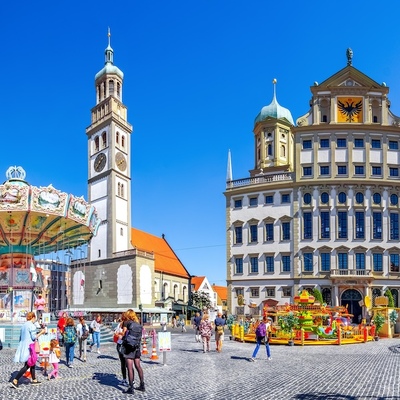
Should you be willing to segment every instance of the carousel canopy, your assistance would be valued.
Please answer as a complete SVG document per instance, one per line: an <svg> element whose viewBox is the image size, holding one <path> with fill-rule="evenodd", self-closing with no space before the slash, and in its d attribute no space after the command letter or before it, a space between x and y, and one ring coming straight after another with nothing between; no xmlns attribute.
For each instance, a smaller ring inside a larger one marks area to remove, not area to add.
<svg viewBox="0 0 400 400"><path fill-rule="evenodd" d="M94 207L80 197L79 198L56 189L51 184L47 187L37 187L29 185L25 180L25 172L22 167L10 167L7 171L6 175L8 179L0 188L0 254L11 253L43 254L64 249L76 247L89 241L93 235L96 235L100 220Z"/></svg>

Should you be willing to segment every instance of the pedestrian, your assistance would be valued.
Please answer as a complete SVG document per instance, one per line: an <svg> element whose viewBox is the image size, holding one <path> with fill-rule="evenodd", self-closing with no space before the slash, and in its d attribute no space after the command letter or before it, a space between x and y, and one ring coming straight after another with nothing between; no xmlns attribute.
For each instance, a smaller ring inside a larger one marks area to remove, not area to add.
<svg viewBox="0 0 400 400"><path fill-rule="evenodd" d="M42 294L38 294L38 297L34 303L37 313L37 316L38 320L42 320L42 317L45 310L46 302L44 298L43 299Z"/></svg>
<svg viewBox="0 0 400 400"><path fill-rule="evenodd" d="M77 333L79 348L79 359L83 361L84 362L86 362L87 358L87 340L89 336L89 328L86 322L85 321L83 316L82 316L80 317L79 318L79 322L77 325Z"/></svg>
<svg viewBox="0 0 400 400"><path fill-rule="evenodd" d="M53 369L49 375L48 374L48 379L49 381L53 375L55 379L59 378L58 371L58 365L60 361L61 353L59 344L57 340L58 339L52 339L50 342L50 346L49 363L51 363L53 367Z"/></svg>
<svg viewBox="0 0 400 400"><path fill-rule="evenodd" d="M172 320L172 328L176 328L177 326L177 324L176 317L173 317Z"/></svg>
<svg viewBox="0 0 400 400"><path fill-rule="evenodd" d="M117 351L120 361L121 366L122 380L119 382L123 385L128 386L127 375L127 370L126 361L123 353L121 350L123 334L124 334L124 323L126 319L125 313L122 313L121 317L117 326L114 331L114 336L116 339L117 346L116 347Z"/></svg>
<svg viewBox="0 0 400 400"><path fill-rule="evenodd" d="M97 314L96 318L91 322L91 327L93 331L92 336L92 343L90 347L91 352L93 347L95 344L97 348L97 353L100 354L100 335L102 323L102 319L100 314Z"/></svg>
<svg viewBox="0 0 400 400"><path fill-rule="evenodd" d="M58 334L58 339L60 344L63 344L63 336L66 323L66 322L68 315L66 312L63 312L61 317L59 319L57 324Z"/></svg>
<svg viewBox="0 0 400 400"><path fill-rule="evenodd" d="M74 321L71 317L68 317L66 321L66 325L65 327L63 336L66 356L66 365L70 368L72 368L74 359L75 351L75 345L77 338L77 332Z"/></svg>
<svg viewBox="0 0 400 400"><path fill-rule="evenodd" d="M20 339L18 347L14 358L14 362L23 362L24 366L20 369L16 376L12 379L11 384L12 388L18 389L19 385L19 380L25 373L29 368L32 379L31 382L33 384L40 384L41 382L36 379L35 372L35 365L28 365L28 360L30 357L30 348L31 344L35 342L41 335L45 334L45 329L43 329L37 334L37 329L35 324L36 320L36 314L33 312L28 312L26 315L26 322L22 325L20 333Z"/></svg>
<svg viewBox="0 0 400 400"><path fill-rule="evenodd" d="M186 332L186 326L185 328L186 323L185 322L185 318L182 316L180 320L181 325L182 329L181 332Z"/></svg>
<svg viewBox="0 0 400 400"><path fill-rule="evenodd" d="M209 352L210 350L210 339L212 335L213 331L212 325L209 319L209 315L208 314L204 314L202 318L202 320L200 324L200 333L203 343L203 353Z"/></svg>
<svg viewBox="0 0 400 400"><path fill-rule="evenodd" d="M264 343L266 347L266 353L268 360L272 360L271 355L269 343L269 333L271 329L272 318L268 317L268 318L264 316L262 320L257 327L255 332L256 336L256 346L253 353L252 358L251 356L250 361L254 362L256 358L256 356L260 347L260 345Z"/></svg>
<svg viewBox="0 0 400 400"><path fill-rule="evenodd" d="M199 312L196 312L195 316L193 320L193 328L195 331L195 338L196 342L201 342L200 335L200 330L201 317Z"/></svg>
<svg viewBox="0 0 400 400"><path fill-rule="evenodd" d="M216 351L218 352L222 352L222 346L224 338L224 327L226 323L225 319L222 318L222 312L219 311L217 314L217 319L216 317L214 323L215 327L215 331L216 337L215 336L216 344Z"/></svg>
<svg viewBox="0 0 400 400"><path fill-rule="evenodd" d="M134 310L130 309L125 312L125 320L123 323L123 332L124 338L122 346L128 372L129 388L123 393L133 394L135 389L141 391L145 391L143 371L140 363L141 351L140 344L142 333L142 327ZM134 388L134 367L136 370L140 380L140 386ZM137 344L132 346L128 344L128 337L131 333L131 336L136 338Z"/></svg>

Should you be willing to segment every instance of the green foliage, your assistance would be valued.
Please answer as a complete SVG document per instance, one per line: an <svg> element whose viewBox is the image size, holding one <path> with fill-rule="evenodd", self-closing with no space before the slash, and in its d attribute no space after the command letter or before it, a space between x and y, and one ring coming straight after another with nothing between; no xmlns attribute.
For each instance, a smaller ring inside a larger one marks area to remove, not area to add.
<svg viewBox="0 0 400 400"><path fill-rule="evenodd" d="M391 325L395 325L398 319L398 313L394 310L392 310L389 315L389 318Z"/></svg>
<svg viewBox="0 0 400 400"><path fill-rule="evenodd" d="M229 315L226 320L226 323L230 331L232 331L232 328L235 321L235 319L233 315Z"/></svg>
<svg viewBox="0 0 400 400"><path fill-rule="evenodd" d="M320 303L322 305L324 303L321 291L315 288L313 290L313 296L314 296L316 301Z"/></svg>
<svg viewBox="0 0 400 400"><path fill-rule="evenodd" d="M196 292L192 292L191 294L191 298L190 300L193 305L194 306L198 308L203 309L204 307L208 309L211 308L211 300L207 293L206 293L202 291L198 291Z"/></svg>
<svg viewBox="0 0 400 400"><path fill-rule="evenodd" d="M394 299L392 294L390 290L388 288L384 294L387 298L388 296L388 306L389 308L393 308L394 306Z"/></svg>
<svg viewBox="0 0 400 400"><path fill-rule="evenodd" d="M383 326L385 322L385 318L381 313L377 313L374 317L374 322L376 329L376 335L378 335Z"/></svg>
<svg viewBox="0 0 400 400"><path fill-rule="evenodd" d="M278 321L278 323L282 330L286 332L290 333L290 337L292 340L293 336L293 328L299 325L299 318L292 312L291 312L286 315L282 316L279 316Z"/></svg>

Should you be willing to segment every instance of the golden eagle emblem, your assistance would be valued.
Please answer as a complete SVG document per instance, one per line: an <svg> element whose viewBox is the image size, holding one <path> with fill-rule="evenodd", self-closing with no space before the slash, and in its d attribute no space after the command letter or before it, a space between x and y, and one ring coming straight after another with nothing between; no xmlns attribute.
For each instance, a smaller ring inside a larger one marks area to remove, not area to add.
<svg viewBox="0 0 400 400"><path fill-rule="evenodd" d="M338 100L338 103L337 101L339 111L342 115L346 117L346 122L354 122L356 118L362 111L362 100L358 101L356 104L354 100L348 98L348 101L342 101Z"/></svg>

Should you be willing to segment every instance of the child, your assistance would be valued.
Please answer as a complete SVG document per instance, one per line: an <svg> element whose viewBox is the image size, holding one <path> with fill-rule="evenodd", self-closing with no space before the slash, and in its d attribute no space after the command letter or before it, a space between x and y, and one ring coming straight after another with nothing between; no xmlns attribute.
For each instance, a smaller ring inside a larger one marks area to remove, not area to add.
<svg viewBox="0 0 400 400"><path fill-rule="evenodd" d="M57 340L56 339L52 339L50 343L50 350L49 361L53 366L53 368L52 372L48 375L48 379L49 381L53 375L54 377L55 378L59 378L58 373L58 364L60 361L61 353L59 344Z"/></svg>

